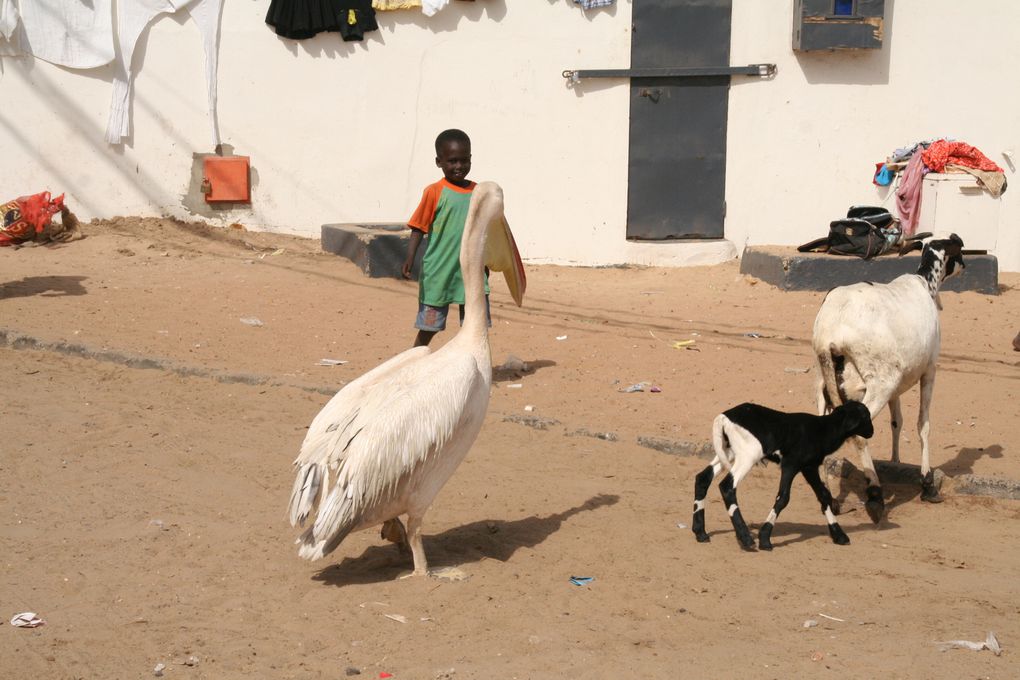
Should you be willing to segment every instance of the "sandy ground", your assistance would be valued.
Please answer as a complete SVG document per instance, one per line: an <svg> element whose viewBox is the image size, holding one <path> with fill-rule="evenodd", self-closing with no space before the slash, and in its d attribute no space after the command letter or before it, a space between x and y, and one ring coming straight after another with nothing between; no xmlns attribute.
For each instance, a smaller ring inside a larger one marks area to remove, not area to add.
<svg viewBox="0 0 1020 680"><path fill-rule="evenodd" d="M469 580L399 579L411 564L372 530L353 535L326 561L300 561L284 511L292 480L291 464L309 422L335 389L411 344L415 284L365 278L351 263L320 253L314 240L183 225L163 220L120 219L85 226L86 239L61 246L0 250L0 327L8 334L0 352L0 517L3 578L0 582L0 678L145 678L162 662L167 678L327 678L392 676L399 679L761 677L1020 678L1020 503L957 495L940 505L921 504L913 488L887 487L889 519L875 528L850 489L841 522L853 545L833 546L808 486L800 480L776 529L774 553L740 552L716 488L710 492L707 519L713 542L698 545L689 529L694 475L705 462L639 446L638 436L704 443L715 412L749 399L787 410L813 410L809 330L822 295L784 292L741 276L736 265L676 270L531 267L525 309L514 308L500 281L494 287L493 363L513 354L532 366L525 376L497 370L487 421L472 451L437 500L425 523L426 547L434 566L459 566ZM1020 323L1020 275L1002 275L1002 295L946 294L940 367L932 416L934 463L947 472L1020 479L1017 427L1020 355L1010 347ZM755 528L771 506L779 472L774 466L756 470L740 488L742 509ZM991 629L1005 652L939 650L937 640L982 640ZM917 463L916 392L907 396L904 461ZM7 619L22 611L37 611L47 622L37 629L13 628ZM889 429L880 417L873 452L887 458ZM503 420L507 416L533 416L548 420L545 430ZM662 392L621 393L619 389L645 380ZM580 430L616 433L618 442L574 434ZM318 366L321 358L347 359L346 366ZM595 577L587 586L571 585L570 576Z"/></svg>

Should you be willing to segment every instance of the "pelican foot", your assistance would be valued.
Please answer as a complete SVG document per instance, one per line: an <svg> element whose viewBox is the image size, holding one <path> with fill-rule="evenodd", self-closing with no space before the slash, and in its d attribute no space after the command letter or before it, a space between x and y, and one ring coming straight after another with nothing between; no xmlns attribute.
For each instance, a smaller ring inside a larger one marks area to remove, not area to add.
<svg viewBox="0 0 1020 680"><path fill-rule="evenodd" d="M405 527L399 518L393 518L383 523L380 533L381 538L397 544L399 550L402 555L406 555L410 554L410 549L407 538Z"/></svg>
<svg viewBox="0 0 1020 680"><path fill-rule="evenodd" d="M430 577L445 581L452 582L465 581L469 579L470 575L458 568L454 567L444 567L430 570L429 575Z"/></svg>

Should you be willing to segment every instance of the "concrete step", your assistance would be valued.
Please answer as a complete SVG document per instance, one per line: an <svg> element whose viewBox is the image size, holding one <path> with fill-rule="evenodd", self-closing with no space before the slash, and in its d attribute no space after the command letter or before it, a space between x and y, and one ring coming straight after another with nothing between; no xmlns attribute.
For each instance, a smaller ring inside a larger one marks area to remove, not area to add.
<svg viewBox="0 0 1020 680"><path fill-rule="evenodd" d="M800 253L792 246L753 246L745 249L741 259L740 271L785 290L807 290L826 291L838 286L864 281L886 283L902 274L916 272L920 262L920 252L915 252L904 256L886 255L869 260L853 257L832 255L825 253ZM965 254L963 256L966 267L963 274L952 277L944 282L942 291L974 291L986 294L999 295L997 258L992 255Z"/></svg>
<svg viewBox="0 0 1020 680"><path fill-rule="evenodd" d="M407 254L410 230L405 224L385 223L368 223L362 224L344 223L342 224L324 224L321 228L321 246L324 251L344 257L352 261L367 275L374 278L402 278L401 269ZM418 251L412 273L412 278L416 280L420 271L421 258L425 250L424 240Z"/></svg>

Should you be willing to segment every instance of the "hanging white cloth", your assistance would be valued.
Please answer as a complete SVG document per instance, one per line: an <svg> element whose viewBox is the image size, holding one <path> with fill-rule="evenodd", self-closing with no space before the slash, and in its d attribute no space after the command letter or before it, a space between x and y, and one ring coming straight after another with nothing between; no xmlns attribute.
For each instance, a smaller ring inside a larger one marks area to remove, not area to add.
<svg viewBox="0 0 1020 680"><path fill-rule="evenodd" d="M220 18L223 0L117 0L117 35L120 52L115 64L110 116L106 133L106 141L116 145L131 133L129 113L132 84L131 62L136 45L144 29L153 19L162 14L173 14L183 9L188 12L198 26L202 36L206 58L207 94L213 144L219 144L220 140L216 116L218 45Z"/></svg>
<svg viewBox="0 0 1020 680"><path fill-rule="evenodd" d="M112 0L20 0L16 12L20 13L21 30L16 33L17 45L23 53L62 66L75 69L90 69L110 63L114 58L113 26L112 21ZM0 0L5 5L13 5L9 0Z"/></svg>
<svg viewBox="0 0 1020 680"><path fill-rule="evenodd" d="M422 0L422 13L430 17L434 15L448 4L449 0Z"/></svg>
<svg viewBox="0 0 1020 680"><path fill-rule="evenodd" d="M20 21L20 17L15 0L0 0L0 56L23 56L16 35Z"/></svg>

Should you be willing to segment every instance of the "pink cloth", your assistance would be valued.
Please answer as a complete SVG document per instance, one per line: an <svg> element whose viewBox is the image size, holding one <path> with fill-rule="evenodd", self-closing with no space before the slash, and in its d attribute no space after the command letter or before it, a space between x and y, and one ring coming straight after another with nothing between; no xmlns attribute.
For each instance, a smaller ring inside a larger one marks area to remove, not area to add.
<svg viewBox="0 0 1020 680"><path fill-rule="evenodd" d="M922 153L915 151L911 157L903 173L901 182L896 192L896 201L904 236L909 236L915 233L919 217L921 197L922 182L925 166L922 159Z"/></svg>

